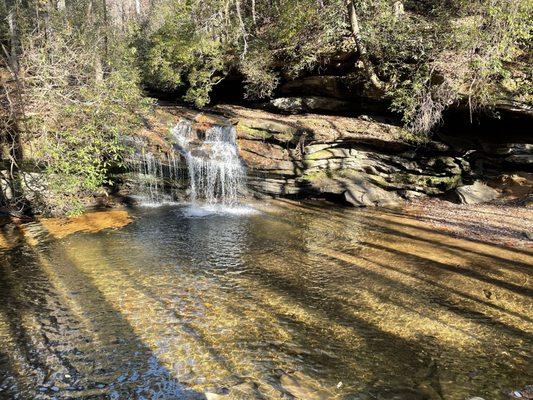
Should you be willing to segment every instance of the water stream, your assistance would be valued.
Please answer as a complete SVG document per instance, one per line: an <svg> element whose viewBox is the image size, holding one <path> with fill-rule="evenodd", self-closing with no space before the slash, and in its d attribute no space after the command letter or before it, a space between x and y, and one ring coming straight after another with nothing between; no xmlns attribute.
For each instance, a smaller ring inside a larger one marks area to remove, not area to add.
<svg viewBox="0 0 533 400"><path fill-rule="evenodd" d="M299 399L462 400L478 395L488 400L509 398L503 393L532 383L531 356L533 306L531 280L532 252L457 238L396 211L343 209L311 203L299 204L283 200L255 205L257 212L249 215L213 214L191 218L185 205L90 214L70 222L48 220L4 229L0 235L0 399L212 399L215 392L223 399Z"/></svg>
<svg viewBox="0 0 533 400"><path fill-rule="evenodd" d="M137 143L138 150L135 154L131 163L135 172L134 181L134 195L142 200L142 205L163 205L187 198L192 205L190 209L201 210L216 210L233 208L239 204L239 199L245 195L246 170L238 154L235 128L230 125L215 125L204 131L194 130L191 121L183 120L171 129L172 139L168 141L174 146L169 153L155 153L148 151L146 143Z"/></svg>
<svg viewBox="0 0 533 400"><path fill-rule="evenodd" d="M204 132L204 137L200 138L199 133L192 128L190 122L182 121L173 128L172 132L180 152L185 157L189 176L190 198L193 203L203 200L209 205L221 204L227 206L235 205L238 201L239 196L245 193L245 169L239 157L236 142L236 132L234 126L215 125Z"/></svg>
<svg viewBox="0 0 533 400"><path fill-rule="evenodd" d="M172 153L168 154L162 153L157 155L142 148L136 155L132 164L134 172L134 195L142 200L144 205L160 205L174 202L180 199L180 184L184 179L184 167L181 163L179 154Z"/></svg>

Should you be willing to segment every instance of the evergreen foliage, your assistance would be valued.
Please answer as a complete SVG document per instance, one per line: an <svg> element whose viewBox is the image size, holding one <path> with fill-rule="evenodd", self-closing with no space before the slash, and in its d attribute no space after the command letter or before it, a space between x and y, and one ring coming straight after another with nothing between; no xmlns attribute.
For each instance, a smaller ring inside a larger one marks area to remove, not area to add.
<svg viewBox="0 0 533 400"><path fill-rule="evenodd" d="M133 131L141 122L142 114L148 112L150 101L144 97L141 87L175 93L182 100L200 107L209 103L212 89L229 75L242 75L246 99L266 99L273 96L280 81L321 72L340 56L351 55L360 57L352 66L352 74L367 75L368 80L402 117L405 124L418 138L428 135L439 122L445 109L454 103L465 102L473 109L490 107L505 96L531 104L531 38L533 7L531 0L183 0L158 0L150 3L128 0L60 0L49 2L34 0L5 0L0 6L0 40L2 44L1 84L3 159L11 164L2 178L17 192L17 162L25 142L34 144L32 152L46 172L47 186L63 204L49 204L51 208L79 209L80 197L104 187L110 164L117 164L126 154L119 138ZM4 192L0 201L7 202Z"/></svg>

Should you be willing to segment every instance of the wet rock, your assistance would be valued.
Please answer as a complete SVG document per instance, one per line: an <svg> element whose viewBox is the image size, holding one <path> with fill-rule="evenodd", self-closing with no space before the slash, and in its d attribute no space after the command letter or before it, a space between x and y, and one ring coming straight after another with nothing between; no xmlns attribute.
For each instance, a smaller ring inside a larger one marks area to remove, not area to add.
<svg viewBox="0 0 533 400"><path fill-rule="evenodd" d="M264 398L259 391L258 387L255 383L251 382L244 382L230 388L229 395L231 399L240 400L263 400Z"/></svg>
<svg viewBox="0 0 533 400"><path fill-rule="evenodd" d="M326 400L333 397L333 393L321 387L318 382L300 372L296 372L291 374L285 374L280 377L280 381L281 385L286 391L297 399L306 400Z"/></svg>
<svg viewBox="0 0 533 400"><path fill-rule="evenodd" d="M222 394L210 392L206 392L205 395L206 400L222 400L230 398L228 394Z"/></svg>
<svg viewBox="0 0 533 400"><path fill-rule="evenodd" d="M230 390L226 387L217 387L213 388L209 388L205 393L205 398L208 400L218 400L227 399L229 398Z"/></svg>
<svg viewBox="0 0 533 400"><path fill-rule="evenodd" d="M457 196L457 201L463 204L477 204L491 201L498 197L499 193L498 191L488 186L480 181L476 181L474 184L470 185L462 186L456 189L455 193Z"/></svg>

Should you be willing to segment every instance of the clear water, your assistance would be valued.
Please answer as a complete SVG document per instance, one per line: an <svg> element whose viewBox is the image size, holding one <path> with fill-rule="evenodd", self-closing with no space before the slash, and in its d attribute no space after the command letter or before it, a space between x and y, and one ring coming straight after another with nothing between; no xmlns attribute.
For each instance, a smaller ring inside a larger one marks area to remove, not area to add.
<svg viewBox="0 0 533 400"><path fill-rule="evenodd" d="M531 364L532 322L531 251L507 248L451 237L396 211L355 210L279 201L230 212L222 207L209 213L191 213L190 206L147 208L121 213L98 213L70 223L44 221L5 229L0 234L0 399L212 399L211 391L230 399L463 399L480 395L487 400L508 398L503 392L533 383Z"/></svg>

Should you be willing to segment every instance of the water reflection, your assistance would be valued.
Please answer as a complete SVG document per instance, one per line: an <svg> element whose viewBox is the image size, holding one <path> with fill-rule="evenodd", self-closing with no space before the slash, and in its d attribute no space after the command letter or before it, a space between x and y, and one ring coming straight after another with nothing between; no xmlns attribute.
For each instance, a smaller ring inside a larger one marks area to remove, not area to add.
<svg viewBox="0 0 533 400"><path fill-rule="evenodd" d="M246 215L217 214L192 217L177 206L131 212L133 221L117 230L79 232L60 239L39 222L3 232L0 275L0 342L0 398L135 398L160 399L205 398L205 392L229 393L228 398L287 398L290 394L302 398L340 398L419 399L463 399L469 396L502 397L502 390L521 387L532 381L529 352L532 337L530 268L533 258L531 252L450 237L395 211L324 209L314 204L298 205L288 200L263 205L262 213Z"/></svg>

